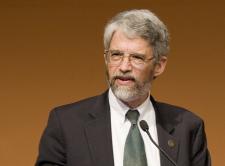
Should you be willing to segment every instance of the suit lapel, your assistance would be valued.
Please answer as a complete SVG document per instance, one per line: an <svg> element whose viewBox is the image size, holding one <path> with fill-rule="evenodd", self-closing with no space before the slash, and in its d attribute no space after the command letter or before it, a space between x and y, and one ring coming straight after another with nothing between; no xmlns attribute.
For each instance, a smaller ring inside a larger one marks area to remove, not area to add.
<svg viewBox="0 0 225 166"><path fill-rule="evenodd" d="M89 120L86 124L85 128L85 132L90 151L94 165L103 166L113 166L114 164L112 144L111 125L110 113L110 109L108 101L108 91L102 95L98 97L95 107L92 108L89 113ZM176 117L177 115L170 111L168 111L169 108L162 104L157 102L151 97L152 102L156 113L156 119L157 129L159 141L159 146L162 147L171 158L177 163L177 158L179 147L179 139L174 136L173 133L175 129L176 124L178 121ZM160 153L161 166L174 166L171 162Z"/></svg>
<svg viewBox="0 0 225 166"><path fill-rule="evenodd" d="M164 105L157 102L151 97L151 100L153 104L156 114L156 121L158 136L159 145L176 163L177 161L179 146L179 139L174 136L173 133L178 122L178 118L176 114L173 114L173 111L168 111L169 108ZM161 152L160 154L161 166L174 166Z"/></svg>
<svg viewBox="0 0 225 166"><path fill-rule="evenodd" d="M107 92L98 97L95 107L91 109L89 114L90 118L90 121L86 124L85 131L91 154L94 164L92 165L105 166L112 166L114 165L113 156L112 142L111 129L110 110L108 100L108 94Z"/></svg>
<svg viewBox="0 0 225 166"><path fill-rule="evenodd" d="M161 125L157 125L158 135L159 141L159 145L173 160L173 161L177 162L177 157L179 145L179 143L178 139L169 134ZM161 166L175 166L162 154L160 154L161 162Z"/></svg>

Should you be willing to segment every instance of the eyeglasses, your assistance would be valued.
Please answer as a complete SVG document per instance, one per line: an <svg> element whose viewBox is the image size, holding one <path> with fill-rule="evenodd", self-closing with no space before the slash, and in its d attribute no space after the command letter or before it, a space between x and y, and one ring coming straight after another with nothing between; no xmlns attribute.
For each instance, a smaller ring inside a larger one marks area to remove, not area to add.
<svg viewBox="0 0 225 166"><path fill-rule="evenodd" d="M147 62L153 60L155 57L154 56L150 58L145 58L147 57L143 54L137 53L127 53L127 55L124 54L126 53L118 50L107 50L103 53L107 56L106 57L107 62L111 64L111 65L118 66L121 64L124 59L125 55L126 56L131 64L136 67L140 67L139 68L146 64Z"/></svg>

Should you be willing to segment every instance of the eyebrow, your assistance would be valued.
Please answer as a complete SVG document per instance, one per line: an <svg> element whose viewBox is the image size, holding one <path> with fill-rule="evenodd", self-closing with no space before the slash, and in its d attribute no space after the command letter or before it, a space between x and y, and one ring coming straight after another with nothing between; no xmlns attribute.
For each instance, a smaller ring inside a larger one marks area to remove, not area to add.
<svg viewBox="0 0 225 166"><path fill-rule="evenodd" d="M131 53L127 52L128 53L130 54L128 55L133 55L145 57L145 54L141 53L133 52L129 52ZM116 52L123 53L123 54L127 51L116 50L108 50L112 52Z"/></svg>

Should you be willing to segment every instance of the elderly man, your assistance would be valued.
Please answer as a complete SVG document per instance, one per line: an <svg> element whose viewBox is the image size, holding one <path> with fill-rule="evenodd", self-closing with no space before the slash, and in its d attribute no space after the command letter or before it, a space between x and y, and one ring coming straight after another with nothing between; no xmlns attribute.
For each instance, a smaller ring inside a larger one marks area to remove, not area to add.
<svg viewBox="0 0 225 166"><path fill-rule="evenodd" d="M41 139L38 159L35 166L145 166L171 166L175 165L184 166L209 166L211 165L204 128L203 121L198 117L192 113L182 108L167 104L155 101L150 94L151 86L154 79L163 73L167 62L167 54L169 49L167 28L153 13L148 10L130 10L118 14L108 22L105 28L104 39L104 45L105 49L104 56L106 66L109 89L101 95L89 98L81 101L55 108L50 114L48 124ZM144 130L140 129L139 122L144 120ZM149 139L148 132L149 132L151 139Z"/></svg>

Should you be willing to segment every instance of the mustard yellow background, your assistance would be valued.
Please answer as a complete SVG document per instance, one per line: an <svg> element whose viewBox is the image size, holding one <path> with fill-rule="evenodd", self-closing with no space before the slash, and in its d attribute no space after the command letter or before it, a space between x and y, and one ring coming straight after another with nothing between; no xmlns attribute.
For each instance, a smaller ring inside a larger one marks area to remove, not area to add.
<svg viewBox="0 0 225 166"><path fill-rule="evenodd" d="M214 166L223 166L225 162L225 43L225 1L213 0L114 0L72 0L11 0L5 1L1 0L0 5L0 165L9 166L30 166L34 164L37 155L39 139L47 121L49 111L56 106L72 102L101 93L107 88L105 76L102 39L104 26L107 20L120 11L135 8L148 8L157 14L167 25L171 35L171 50L169 56L169 61L166 72L154 82L152 94L159 100L188 108L203 118L205 122L209 148L211 153Z"/></svg>

